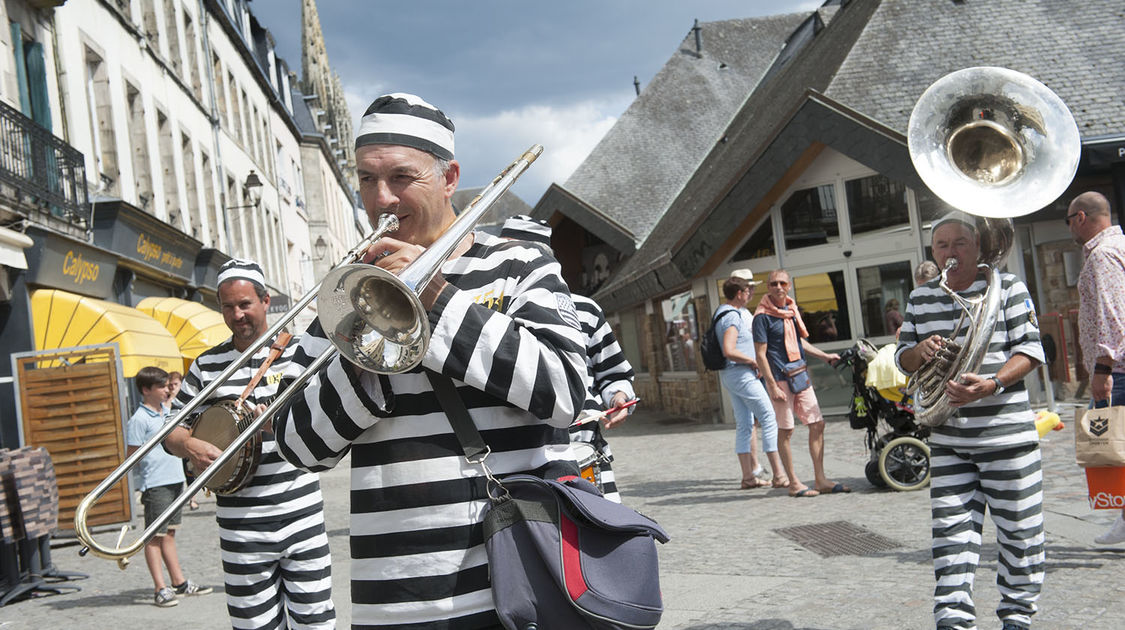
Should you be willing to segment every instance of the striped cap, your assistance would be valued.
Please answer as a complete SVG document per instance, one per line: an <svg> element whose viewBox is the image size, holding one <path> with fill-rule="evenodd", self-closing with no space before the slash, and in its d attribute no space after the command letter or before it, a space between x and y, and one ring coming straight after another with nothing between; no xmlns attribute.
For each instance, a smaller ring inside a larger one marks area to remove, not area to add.
<svg viewBox="0 0 1125 630"><path fill-rule="evenodd" d="M963 212L955 211L947 214L931 224L931 237L937 230L941 226L945 224L952 223L959 224L967 228L974 234L978 234L975 218Z"/></svg>
<svg viewBox="0 0 1125 630"><path fill-rule="evenodd" d="M546 221L538 220L526 215L515 215L506 220L502 227L500 235L503 238L515 239L529 241L551 246L552 229Z"/></svg>
<svg viewBox="0 0 1125 630"><path fill-rule="evenodd" d="M356 148L374 144L388 144L412 147L432 154L440 159L452 160L454 155L454 124L444 113L415 95L403 93L393 93L378 97L369 107L362 118L356 138Z"/></svg>
<svg viewBox="0 0 1125 630"><path fill-rule="evenodd" d="M256 284L261 287L265 288L264 274L262 269L259 264L251 260L239 259L231 259L221 266L218 274L216 286L220 286L226 281L239 279L249 281Z"/></svg>

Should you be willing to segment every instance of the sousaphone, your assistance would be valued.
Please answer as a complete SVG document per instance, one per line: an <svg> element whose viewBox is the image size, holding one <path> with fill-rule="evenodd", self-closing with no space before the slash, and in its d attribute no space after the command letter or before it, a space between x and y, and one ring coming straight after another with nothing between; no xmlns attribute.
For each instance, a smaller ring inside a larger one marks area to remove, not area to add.
<svg viewBox="0 0 1125 630"><path fill-rule="evenodd" d="M963 310L941 353L911 376L906 390L914 397L916 419L925 426L939 426L955 412L945 393L945 383L967 372L979 371L1000 311L1000 268L1006 261L1015 236L1011 218L1032 213L1054 202L1066 189L1076 173L1082 144L1075 120L1062 100L1042 83L1022 73L998 67L973 67L950 73L932 84L915 104L908 126L908 148L913 164L927 188L953 208L975 216L980 242L979 268L989 280L985 294L970 299L959 295L947 286L947 273L957 266L952 259L941 272L940 286Z"/></svg>

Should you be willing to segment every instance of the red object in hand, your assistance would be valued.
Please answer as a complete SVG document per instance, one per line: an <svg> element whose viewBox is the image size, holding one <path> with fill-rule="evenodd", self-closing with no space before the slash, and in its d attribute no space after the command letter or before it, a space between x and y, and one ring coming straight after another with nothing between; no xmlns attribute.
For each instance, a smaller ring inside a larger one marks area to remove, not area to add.
<svg viewBox="0 0 1125 630"><path fill-rule="evenodd" d="M570 426L577 426L602 419L621 410L626 409L636 404L640 399L636 398L632 400L601 412L592 413L588 415L581 416Z"/></svg>

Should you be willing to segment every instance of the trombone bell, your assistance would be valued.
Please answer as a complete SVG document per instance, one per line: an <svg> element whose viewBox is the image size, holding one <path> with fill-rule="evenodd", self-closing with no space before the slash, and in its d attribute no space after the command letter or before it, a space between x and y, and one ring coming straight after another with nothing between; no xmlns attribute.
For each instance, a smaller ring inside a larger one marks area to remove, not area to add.
<svg viewBox="0 0 1125 630"><path fill-rule="evenodd" d="M318 296L318 309L322 326L343 357L365 370L387 374L407 371L419 364L426 349L430 332L428 316L417 295L399 278L386 270L370 265L354 264L337 268L324 277Z"/></svg>

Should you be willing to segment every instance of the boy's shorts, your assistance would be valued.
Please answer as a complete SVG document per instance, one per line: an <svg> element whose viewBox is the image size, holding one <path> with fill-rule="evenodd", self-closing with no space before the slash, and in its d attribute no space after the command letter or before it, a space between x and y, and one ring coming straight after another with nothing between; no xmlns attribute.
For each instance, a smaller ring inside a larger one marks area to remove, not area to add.
<svg viewBox="0 0 1125 630"><path fill-rule="evenodd" d="M168 485L152 487L142 491L142 502L144 506L144 520L146 529L170 506L181 493L183 489L183 483L177 483ZM182 509L177 509L171 517L158 531L158 535L166 534L168 530L176 530L181 523Z"/></svg>

